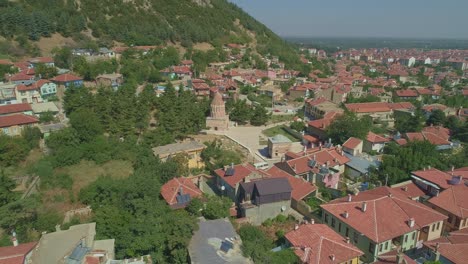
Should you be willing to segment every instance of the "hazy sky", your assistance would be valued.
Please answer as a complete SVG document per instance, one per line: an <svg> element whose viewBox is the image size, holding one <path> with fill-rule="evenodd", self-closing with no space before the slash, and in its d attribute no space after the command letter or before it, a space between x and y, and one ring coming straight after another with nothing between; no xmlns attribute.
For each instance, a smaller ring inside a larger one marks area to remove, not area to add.
<svg viewBox="0 0 468 264"><path fill-rule="evenodd" d="M229 0L235 3L257 19L282 36L310 36L319 37L323 36L340 37L380 37L451 38L468 39L468 0L320 0Z"/></svg>

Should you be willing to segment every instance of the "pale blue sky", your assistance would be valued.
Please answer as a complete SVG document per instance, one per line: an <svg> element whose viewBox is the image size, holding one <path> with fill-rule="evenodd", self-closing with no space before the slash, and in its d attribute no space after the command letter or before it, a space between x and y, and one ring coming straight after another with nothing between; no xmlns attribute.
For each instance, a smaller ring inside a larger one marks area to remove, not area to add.
<svg viewBox="0 0 468 264"><path fill-rule="evenodd" d="M468 0L323 0L319 1L315 0L229 0L241 7L251 15L266 25L281 36L332 37L393 37L416 38L449 38L468 39Z"/></svg>

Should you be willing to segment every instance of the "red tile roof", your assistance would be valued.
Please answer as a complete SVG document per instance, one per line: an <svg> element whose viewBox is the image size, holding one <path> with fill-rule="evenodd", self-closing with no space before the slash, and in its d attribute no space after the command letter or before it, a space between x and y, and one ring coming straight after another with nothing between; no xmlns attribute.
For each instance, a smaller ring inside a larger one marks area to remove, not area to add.
<svg viewBox="0 0 468 264"><path fill-rule="evenodd" d="M29 75L25 74L27 73L21 72L19 73L18 73L10 77L10 81L18 81L33 80L34 78L34 76Z"/></svg>
<svg viewBox="0 0 468 264"><path fill-rule="evenodd" d="M291 244L297 256L301 259L301 263L314 264L327 264L342 263L363 255L364 253L352 244L346 243L345 239L330 228L323 224L306 224L298 227L298 229L289 232L284 236Z"/></svg>
<svg viewBox="0 0 468 264"><path fill-rule="evenodd" d="M32 242L28 243L20 244L17 246L0 247L0 264L23 264L25 256L36 246L37 242Z"/></svg>
<svg viewBox="0 0 468 264"><path fill-rule="evenodd" d="M176 198L180 191L184 194L189 194L191 198L200 197L202 193L199 188L195 186L191 179L182 177L178 178L174 178L170 180L161 187L161 194L165 200L169 205L177 205L177 200Z"/></svg>
<svg viewBox="0 0 468 264"><path fill-rule="evenodd" d="M444 189L451 187L448 183L448 181L452 179L451 175L445 172L443 172L437 169L433 168L434 169L430 169L417 171L412 172L412 175L417 176L417 177L435 184Z"/></svg>
<svg viewBox="0 0 468 264"><path fill-rule="evenodd" d="M437 196L431 198L428 202L437 206L461 218L468 218L468 188L463 181L458 185L454 185L443 191Z"/></svg>
<svg viewBox="0 0 468 264"><path fill-rule="evenodd" d="M30 111L32 111L32 108L30 104L26 103L22 103L20 104L16 104L4 105L0 106L0 115L10 114L15 113L20 113Z"/></svg>
<svg viewBox="0 0 468 264"><path fill-rule="evenodd" d="M392 189L396 192L397 192L403 196L405 196L409 198L410 199L415 199L425 195L425 194L417 185L412 182L408 182L408 183L401 185L392 187Z"/></svg>
<svg viewBox="0 0 468 264"><path fill-rule="evenodd" d="M345 104L346 108L351 111L359 113L385 112L389 112L392 110L396 110L411 109L415 107L412 104L408 102L395 103L375 102L371 102L373 103L359 103Z"/></svg>
<svg viewBox="0 0 468 264"><path fill-rule="evenodd" d="M337 199L320 206L326 211L347 224L373 241L379 243L405 234L414 230L418 230L433 223L442 221L448 217L418 202L408 199L397 192L388 187L380 187L368 191L362 192L355 196L352 196L352 201L348 202L346 197ZM408 222L411 218L415 220L414 226L410 227ZM366 202L367 208L365 212L361 210L363 202ZM348 212L348 218L344 217L344 211Z"/></svg>
<svg viewBox="0 0 468 264"><path fill-rule="evenodd" d="M397 263L397 254L398 254L397 250L394 250L378 256L377 258L377 262L373 262L373 264L400 264L404 263L409 264L418 264L417 262L406 255L407 254L402 253L402 256L404 260L404 262Z"/></svg>
<svg viewBox="0 0 468 264"><path fill-rule="evenodd" d="M57 76L50 80L57 82L61 82L62 83L76 81L83 80L83 78L70 74L62 74Z"/></svg>
<svg viewBox="0 0 468 264"><path fill-rule="evenodd" d="M343 145L343 147L351 149L355 149L358 145L362 143L362 140L354 137L350 137Z"/></svg>
<svg viewBox="0 0 468 264"><path fill-rule="evenodd" d="M2 59L0 59L0 65L7 65L12 66L13 64L10 60Z"/></svg>
<svg viewBox="0 0 468 264"><path fill-rule="evenodd" d="M449 260L453 263L465 263L468 258L468 237L467 228L466 228L459 231L450 233L449 236L430 241L424 242L424 245L429 248L434 252L438 245L438 250L442 256Z"/></svg>
<svg viewBox="0 0 468 264"><path fill-rule="evenodd" d="M406 133L406 137L407 137L409 141L422 141L426 140L430 142L431 144L436 145L450 145L450 143L448 140L448 138L444 138L440 136L430 132L414 132L412 133Z"/></svg>
<svg viewBox="0 0 468 264"><path fill-rule="evenodd" d="M295 177L289 174L275 166L274 166L269 169L266 172L271 175L272 178L287 178L292 188L291 198L299 202L301 200L313 192L316 191L317 187L310 183L300 178Z"/></svg>
<svg viewBox="0 0 468 264"><path fill-rule="evenodd" d="M418 97L418 93L414 90L409 89L407 90L398 90L396 91L396 95L400 97Z"/></svg>
<svg viewBox="0 0 468 264"><path fill-rule="evenodd" d="M381 143L388 142L389 140L389 139L376 134L370 131L367 136L366 139L368 141L372 143Z"/></svg>
<svg viewBox="0 0 468 264"><path fill-rule="evenodd" d="M222 168L214 171L217 176L221 178L232 187L235 188L237 184L241 182L242 180L250 175L255 173L259 173L265 176L269 176L267 174L261 171L256 169L250 164L237 164L239 165L234 165L234 175L230 176L225 176L226 171Z"/></svg>
<svg viewBox="0 0 468 264"><path fill-rule="evenodd" d="M421 130L424 132L428 132L436 135L448 141L450 137L450 130L447 128L440 126L428 126L430 127L425 127Z"/></svg>
<svg viewBox="0 0 468 264"><path fill-rule="evenodd" d="M0 116L0 128L7 127L9 127L17 125L21 125L37 123L40 121L34 117L22 114L16 114L14 115L4 116Z"/></svg>

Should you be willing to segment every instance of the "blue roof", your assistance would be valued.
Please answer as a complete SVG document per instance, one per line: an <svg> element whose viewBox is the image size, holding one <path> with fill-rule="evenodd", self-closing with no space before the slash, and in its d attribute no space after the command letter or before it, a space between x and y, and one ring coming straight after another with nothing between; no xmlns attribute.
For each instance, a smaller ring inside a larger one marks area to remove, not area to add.
<svg viewBox="0 0 468 264"><path fill-rule="evenodd" d="M72 253L67 259L67 264L77 264L81 263L86 254L90 251L90 248L86 247L84 247L80 242L80 244L76 246Z"/></svg>
<svg viewBox="0 0 468 264"><path fill-rule="evenodd" d="M350 159L350 162L346 163L346 167L347 166L363 174L368 173L368 170L370 166L379 167L381 163L381 162L377 160L374 158L370 161L366 159L359 157L353 156L347 153L343 154Z"/></svg>

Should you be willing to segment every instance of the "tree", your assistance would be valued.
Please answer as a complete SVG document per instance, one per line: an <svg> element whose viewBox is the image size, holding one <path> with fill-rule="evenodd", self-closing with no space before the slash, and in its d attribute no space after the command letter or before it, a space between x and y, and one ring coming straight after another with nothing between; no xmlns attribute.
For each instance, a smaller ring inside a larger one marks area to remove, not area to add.
<svg viewBox="0 0 468 264"><path fill-rule="evenodd" d="M200 216L204 206L203 202L200 199L196 198L192 198L190 202L185 209L192 215L196 216Z"/></svg>
<svg viewBox="0 0 468 264"><path fill-rule="evenodd" d="M210 196L205 206L205 208L202 212L203 216L208 219L215 219L224 218L229 216L229 210L231 206L232 202L231 201L228 197Z"/></svg>
<svg viewBox="0 0 468 264"><path fill-rule="evenodd" d="M15 200L16 199L16 195L13 191L14 188L16 188L16 184L12 179L7 176L3 169L1 170L0 171L0 207L1 207Z"/></svg>
<svg viewBox="0 0 468 264"><path fill-rule="evenodd" d="M54 77L58 74L57 70L55 67L51 67L41 63L35 66L35 75L40 78L43 79L50 79Z"/></svg>
<svg viewBox="0 0 468 264"><path fill-rule="evenodd" d="M29 151L28 143L22 138L13 138L2 133L0 136L0 165L6 167L13 165L15 165L26 157Z"/></svg>
<svg viewBox="0 0 468 264"><path fill-rule="evenodd" d="M444 112L442 110L438 109L434 109L431 113L429 117L426 122L428 126L429 125L433 125L438 126L443 125L446 121L446 116Z"/></svg>
<svg viewBox="0 0 468 264"><path fill-rule="evenodd" d="M417 111L413 114L408 114L404 113L400 114L395 114L395 126L396 130L402 133L413 132L418 132L422 131L424 118L420 110L415 110Z"/></svg>
<svg viewBox="0 0 468 264"><path fill-rule="evenodd" d="M256 106L250 118L250 123L255 126L258 126L265 125L268 121L271 115L267 111L263 106Z"/></svg>
<svg viewBox="0 0 468 264"><path fill-rule="evenodd" d="M343 144L348 138L353 137L364 139L367 135L372 125L372 121L370 117L362 117L360 118L355 114L351 112L345 112L344 114L336 118L333 122L327 129L327 133L328 137L332 139L336 144Z"/></svg>
<svg viewBox="0 0 468 264"><path fill-rule="evenodd" d="M251 111L249 107L247 105L246 100L238 100L233 103L233 104L229 113L230 117L230 120L237 122L240 124L245 124L249 120L251 115Z"/></svg>
<svg viewBox="0 0 468 264"><path fill-rule="evenodd" d="M72 127L76 132L77 136L81 142L88 142L95 138L98 135L102 134L103 130L98 118L96 114L92 110L88 109L79 109L70 115L70 123Z"/></svg>
<svg viewBox="0 0 468 264"><path fill-rule="evenodd" d="M306 127L304 123L300 121L295 121L290 124L290 128L295 130L299 132L300 132L304 131L305 127Z"/></svg>

